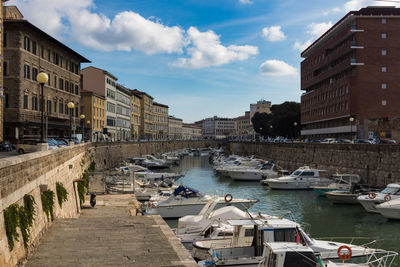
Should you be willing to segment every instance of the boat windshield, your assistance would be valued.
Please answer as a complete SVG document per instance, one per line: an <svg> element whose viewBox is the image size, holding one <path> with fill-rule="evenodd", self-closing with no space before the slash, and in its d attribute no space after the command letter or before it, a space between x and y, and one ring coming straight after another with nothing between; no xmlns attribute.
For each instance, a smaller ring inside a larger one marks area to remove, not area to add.
<svg viewBox="0 0 400 267"><path fill-rule="evenodd" d="M400 189L398 188L388 187L381 191L382 194L393 194L391 195L399 193L400 194L399 190L400 192Z"/></svg>
<svg viewBox="0 0 400 267"><path fill-rule="evenodd" d="M302 172L303 171L298 171L298 170L294 172L290 175L293 176L299 176Z"/></svg>
<svg viewBox="0 0 400 267"><path fill-rule="evenodd" d="M291 252L286 252L285 260L284 263L283 267L303 267L312 266L312 267L316 266L317 259L313 252L300 252L295 251Z"/></svg>

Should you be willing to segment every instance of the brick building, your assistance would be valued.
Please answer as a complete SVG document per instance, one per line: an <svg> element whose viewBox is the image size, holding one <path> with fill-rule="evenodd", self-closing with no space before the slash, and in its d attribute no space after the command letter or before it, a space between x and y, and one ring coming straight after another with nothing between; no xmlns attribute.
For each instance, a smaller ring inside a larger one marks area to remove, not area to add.
<svg viewBox="0 0 400 267"><path fill-rule="evenodd" d="M78 123L80 94L80 64L89 61L85 58L25 20L22 15L15 6L5 7L4 28L4 62L3 66L4 80L4 129L5 139L12 140L24 138L39 138L41 129L41 103L40 86L36 79L37 73L44 72L48 74L48 82L44 87L44 104L43 109L45 113L45 137L68 137L70 130L70 112L73 116L73 124ZM69 110L67 105L70 101L75 104L74 110Z"/></svg>
<svg viewBox="0 0 400 267"><path fill-rule="evenodd" d="M167 139L169 130L168 125L168 113L169 107L166 105L160 103L154 102L153 103L153 121L155 134L154 138L157 139Z"/></svg>
<svg viewBox="0 0 400 267"><path fill-rule="evenodd" d="M374 134L368 127L366 120L384 118L389 119L400 115L400 92L399 88L400 80L400 54L397 49L400 41L400 9L392 7L368 7L355 11L351 11L305 50L300 54L304 59L301 65L301 88L304 92L301 98L301 117L302 129L301 133L303 137L318 137L367 138Z"/></svg>

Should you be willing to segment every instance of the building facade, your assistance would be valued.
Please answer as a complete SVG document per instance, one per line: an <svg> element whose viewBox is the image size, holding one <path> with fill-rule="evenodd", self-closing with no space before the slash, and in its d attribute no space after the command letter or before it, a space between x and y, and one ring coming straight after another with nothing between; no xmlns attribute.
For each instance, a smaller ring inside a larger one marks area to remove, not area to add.
<svg viewBox="0 0 400 267"><path fill-rule="evenodd" d="M131 140L131 94L130 90L119 84L117 84L116 89L116 140L120 141L123 140Z"/></svg>
<svg viewBox="0 0 400 267"><path fill-rule="evenodd" d="M396 44L400 41L400 33L398 29L400 25L400 9L392 7L370 7L350 12L325 33L302 53L303 61L301 65L301 88L304 92L301 98L301 117L302 129L301 133L303 137L318 137L365 138L377 135L368 128L367 120L390 119L399 116L400 92L397 88L400 80L398 63L400 59ZM389 131L386 137L391 137Z"/></svg>
<svg viewBox="0 0 400 267"><path fill-rule="evenodd" d="M140 118L140 126L139 131L140 135L140 139L153 139L154 134L153 115L153 97L152 97L146 93L136 89L132 92L140 95L141 99L140 105L141 109Z"/></svg>
<svg viewBox="0 0 400 267"><path fill-rule="evenodd" d="M82 70L82 89L94 92L99 95L105 96L106 101L105 105L106 111L106 123L103 129L103 133L109 136L111 141L117 141L117 99L116 101L117 94L116 85L118 80L115 76L108 72L104 70L91 66Z"/></svg>
<svg viewBox="0 0 400 267"><path fill-rule="evenodd" d="M236 131L237 135L241 136L242 135L247 135L252 133L251 129L252 127L250 120L250 113L251 112L247 111L244 116L237 117L235 120L236 122Z"/></svg>
<svg viewBox="0 0 400 267"><path fill-rule="evenodd" d="M182 139L182 126L183 122L182 119L177 118L173 116L168 116L168 129L169 127L168 134L168 138L172 140L178 140Z"/></svg>
<svg viewBox="0 0 400 267"><path fill-rule="evenodd" d="M226 118L222 118L215 116L214 117L205 119L203 123L203 128L204 134L203 132L204 137L206 137L216 139L220 139L225 138L229 136L236 135L236 128L237 130L236 122L234 119Z"/></svg>
<svg viewBox="0 0 400 267"><path fill-rule="evenodd" d="M39 138L41 131L41 111L44 111L45 138L60 137L69 137L71 132L70 117L72 115L72 125L79 124L80 80L80 64L88 60L27 21L23 19L22 15L16 7L5 7L3 48L4 56L3 68L4 80L4 131L6 140L16 140L24 138ZM44 105L41 104L41 90L36 78L39 72L45 72L48 76L48 82L44 86ZM70 101L76 106L70 110L67 105Z"/></svg>
<svg viewBox="0 0 400 267"><path fill-rule="evenodd" d="M131 90L131 131L132 139L139 139L140 137L140 133L141 113L141 101L142 97L138 94L133 91L135 90Z"/></svg>
<svg viewBox="0 0 400 267"><path fill-rule="evenodd" d="M269 101L264 100L260 100L255 104L250 104L250 124L252 118L256 112L263 113L271 114L271 102Z"/></svg>
<svg viewBox="0 0 400 267"><path fill-rule="evenodd" d="M88 136L91 141L102 141L106 139L103 134L103 129L105 128L106 120L106 108L105 110L106 101L105 96L100 95L91 91L81 90L81 102L80 100L81 108L80 107L81 113L86 116L81 122L85 128L85 140Z"/></svg>
<svg viewBox="0 0 400 267"><path fill-rule="evenodd" d="M168 123L168 111L169 107L166 105L155 102L153 102L153 119L154 131L155 131L154 135L154 139L158 139L159 140L164 139L168 139L169 126Z"/></svg>
<svg viewBox="0 0 400 267"><path fill-rule="evenodd" d="M3 114L4 113L3 106L3 100L4 94L3 96L4 89L3 78L3 70L4 69L0 69L0 141L3 141L3 119L4 121ZM2 0L0 3L0 24L3 25L3 3L9 0ZM4 59L3 49L3 45L1 45L0 48L0 58L1 58L0 62L1 62L0 66L3 68L4 66L4 62L3 57ZM4 28L0 28L0 44L4 44L3 43Z"/></svg>
<svg viewBox="0 0 400 267"><path fill-rule="evenodd" d="M185 140L200 140L202 137L202 128L197 126L193 124L189 124L183 123L182 126L182 139Z"/></svg>

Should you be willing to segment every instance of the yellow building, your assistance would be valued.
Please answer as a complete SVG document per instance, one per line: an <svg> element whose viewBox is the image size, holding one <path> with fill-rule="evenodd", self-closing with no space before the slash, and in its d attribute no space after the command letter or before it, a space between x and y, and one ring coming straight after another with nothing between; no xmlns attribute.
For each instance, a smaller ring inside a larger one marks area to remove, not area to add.
<svg viewBox="0 0 400 267"><path fill-rule="evenodd" d="M85 90L81 90L81 102L80 100L81 108L81 114L86 115L84 120L87 128L90 128L90 133L85 133L87 137L90 134L90 140L95 141L101 141L105 138L103 135L103 130L105 127L106 118L105 103L105 96L103 96L93 92Z"/></svg>
<svg viewBox="0 0 400 267"><path fill-rule="evenodd" d="M140 125L139 129L140 139L153 139L155 134L153 122L153 97L152 97L146 93L136 89L132 92L137 94L141 97L140 106L141 113L140 114Z"/></svg>
<svg viewBox="0 0 400 267"><path fill-rule="evenodd" d="M238 117L234 120L236 120L237 130L236 128L237 135L245 135L250 134L249 129L251 126L250 116L250 112L245 112L245 115L243 116Z"/></svg>
<svg viewBox="0 0 400 267"><path fill-rule="evenodd" d="M140 138L140 134L141 114L141 99L142 99L141 95L137 93L133 90L131 90L131 127L132 139L136 139Z"/></svg>
<svg viewBox="0 0 400 267"><path fill-rule="evenodd" d="M163 139L167 139L168 137L169 130L168 125L168 111L169 107L166 105L155 102L153 102L153 122L155 134L153 138L158 140Z"/></svg>

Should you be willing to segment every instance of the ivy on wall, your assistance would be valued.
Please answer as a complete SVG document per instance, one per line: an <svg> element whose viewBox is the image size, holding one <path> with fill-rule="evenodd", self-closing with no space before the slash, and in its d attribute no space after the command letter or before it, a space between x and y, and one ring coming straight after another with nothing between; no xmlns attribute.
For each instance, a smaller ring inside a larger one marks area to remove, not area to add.
<svg viewBox="0 0 400 267"><path fill-rule="evenodd" d="M58 182L56 182L56 190L58 202L61 208L62 208L62 206L63 202L67 201L68 197L68 193L66 189L65 188L62 183Z"/></svg>
<svg viewBox="0 0 400 267"><path fill-rule="evenodd" d="M13 204L8 207L4 211L4 217L6 233L9 247L11 252L13 250L15 241L19 242L19 234L16 227L19 227L21 231L24 245L25 248L27 248L30 237L30 227L32 227L34 219L36 212L35 207L36 203L32 195L25 194L23 198L24 206L20 206L17 204Z"/></svg>
<svg viewBox="0 0 400 267"><path fill-rule="evenodd" d="M43 211L46 213L47 219L52 221L54 220L54 216L53 212L54 208L54 192L50 190L45 190L47 191L42 192L41 196Z"/></svg>

